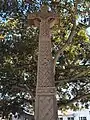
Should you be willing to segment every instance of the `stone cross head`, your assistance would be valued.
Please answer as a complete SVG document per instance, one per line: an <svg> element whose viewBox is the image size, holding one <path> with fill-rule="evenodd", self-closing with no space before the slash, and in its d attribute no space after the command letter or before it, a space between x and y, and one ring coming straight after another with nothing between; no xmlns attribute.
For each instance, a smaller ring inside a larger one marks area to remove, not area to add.
<svg viewBox="0 0 90 120"><path fill-rule="evenodd" d="M44 6L41 6L41 10L38 12L32 13L28 15L28 19L29 25L33 25L37 27L41 26L40 25L40 22L44 20L44 21L48 21L49 25L50 23L50 28L52 28L56 23L57 25L59 18L58 20L59 16L57 14L51 11L49 11L49 9L46 5L42 5Z"/></svg>

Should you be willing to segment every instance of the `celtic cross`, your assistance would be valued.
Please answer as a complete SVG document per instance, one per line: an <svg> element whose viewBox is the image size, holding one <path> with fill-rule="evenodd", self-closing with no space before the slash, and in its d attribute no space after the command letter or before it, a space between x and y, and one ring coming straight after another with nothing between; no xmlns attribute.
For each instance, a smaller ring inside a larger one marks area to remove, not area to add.
<svg viewBox="0 0 90 120"><path fill-rule="evenodd" d="M57 16L54 12L48 11L48 7L46 6L42 6L40 11L36 13L32 13L28 15L28 19L31 26L31 24L38 27L39 27L40 31L39 36L39 47L38 62L37 79L36 94L35 111L35 120L56 120L57 118L57 110L56 99L55 94L56 96L55 85L53 69L53 63L51 49L51 45L50 32L50 28L55 24L57 17Z"/></svg>

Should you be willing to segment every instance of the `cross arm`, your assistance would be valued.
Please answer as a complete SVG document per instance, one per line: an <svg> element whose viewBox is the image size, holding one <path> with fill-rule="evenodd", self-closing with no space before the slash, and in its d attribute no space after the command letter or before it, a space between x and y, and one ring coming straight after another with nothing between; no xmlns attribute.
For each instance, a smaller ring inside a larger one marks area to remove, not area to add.
<svg viewBox="0 0 90 120"><path fill-rule="evenodd" d="M51 12L49 14L48 20L50 24L50 28L52 28L54 25L59 23L60 21L59 15L55 13Z"/></svg>
<svg viewBox="0 0 90 120"><path fill-rule="evenodd" d="M27 18L28 20L29 25L35 25L35 21L39 22L40 20L40 18L37 13L32 13L30 14L29 14Z"/></svg>

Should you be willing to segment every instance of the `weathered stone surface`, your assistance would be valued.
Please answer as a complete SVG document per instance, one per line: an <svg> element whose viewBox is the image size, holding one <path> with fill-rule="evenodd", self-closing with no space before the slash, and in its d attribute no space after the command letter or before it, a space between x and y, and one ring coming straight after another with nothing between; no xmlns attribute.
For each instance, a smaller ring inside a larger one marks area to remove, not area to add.
<svg viewBox="0 0 90 120"><path fill-rule="evenodd" d="M43 95L55 95L56 94L56 90L55 87L37 87L36 91L37 95L40 95L38 96Z"/></svg>
<svg viewBox="0 0 90 120"><path fill-rule="evenodd" d="M39 26L40 31L39 38L39 47L38 64L38 68L37 79L36 96L35 113L35 120L56 120L57 118L57 109L55 93L56 94L54 79L53 67L53 63L51 51L51 47L50 32L50 24L55 20L57 16L56 14L52 12L48 12L48 10L46 6L43 6L41 9L41 11L37 13L31 14L28 17L29 20L33 20L35 22L33 22L34 24L33 25Z"/></svg>
<svg viewBox="0 0 90 120"><path fill-rule="evenodd" d="M37 101L36 105L36 109L37 111L35 117L36 120L56 120L57 118L56 104L55 106L56 102L55 103L56 99L54 95L48 95L50 94L46 95L38 95L36 101Z"/></svg>

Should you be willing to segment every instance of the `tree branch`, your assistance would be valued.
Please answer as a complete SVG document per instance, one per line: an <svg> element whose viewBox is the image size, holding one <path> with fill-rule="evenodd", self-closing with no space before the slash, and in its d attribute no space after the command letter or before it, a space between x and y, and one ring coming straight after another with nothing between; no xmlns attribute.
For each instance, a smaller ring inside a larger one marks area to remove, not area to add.
<svg viewBox="0 0 90 120"><path fill-rule="evenodd" d="M90 68L82 72L77 74L78 75L71 76L71 78L65 79L59 81L55 81L55 83L60 83L57 85L59 86L59 84L61 84L63 82L72 82L78 80L83 80L81 79L83 78L80 79L80 77L81 77L85 78L86 80L85 73L86 75L89 71L90 73Z"/></svg>
<svg viewBox="0 0 90 120"><path fill-rule="evenodd" d="M36 99L35 98L31 91L30 90L27 86L27 85L23 86L13 86L12 90L13 89L17 89L23 91L27 91L30 95L32 100ZM24 87L25 87L25 88L24 89Z"/></svg>
<svg viewBox="0 0 90 120"><path fill-rule="evenodd" d="M58 50L55 58L53 62L54 64L54 72L55 74L55 69L56 63L60 55L60 53L62 53L67 46L67 45L71 43L74 35L75 35L76 22L76 18L77 10L78 0L76 0L75 4L75 8L73 22L73 26L71 30L71 32L64 46L59 50Z"/></svg>
<svg viewBox="0 0 90 120"><path fill-rule="evenodd" d="M33 94L30 90L28 86L25 84L25 86L32 98L32 99L36 99L35 98Z"/></svg>
<svg viewBox="0 0 90 120"><path fill-rule="evenodd" d="M84 94L80 96L74 97L73 99L69 100L65 103L63 104L58 102L58 104L59 108L66 107L64 106L69 106L69 105L78 101L78 100L85 99L88 97L90 97L90 93L86 93L88 94Z"/></svg>

